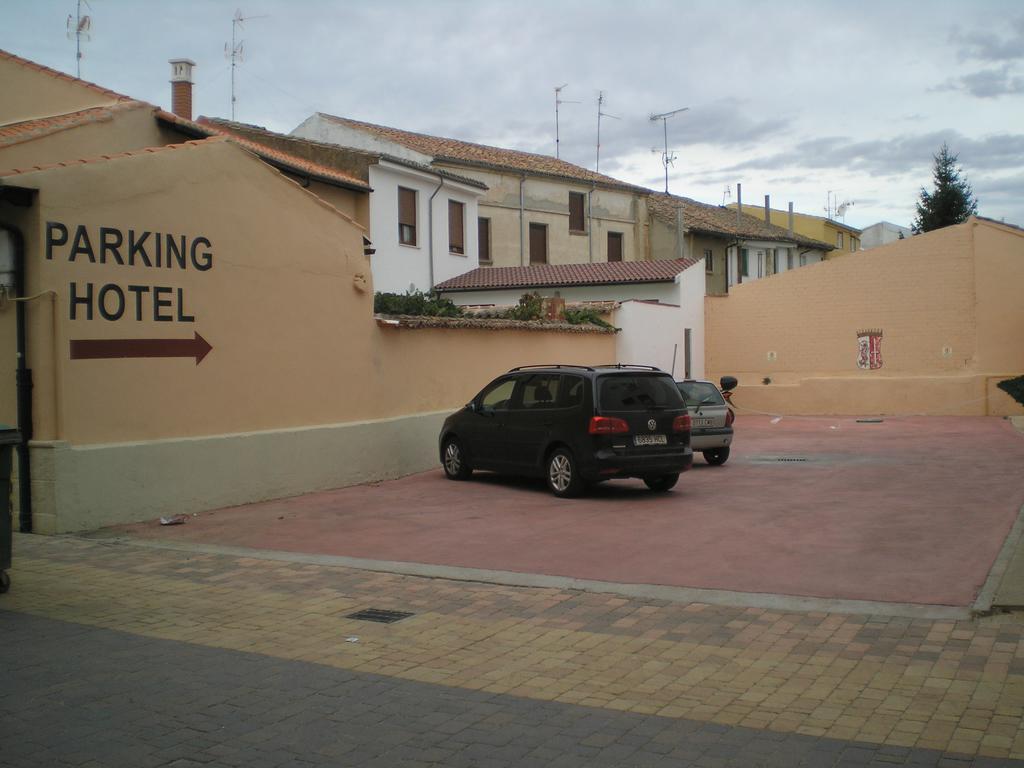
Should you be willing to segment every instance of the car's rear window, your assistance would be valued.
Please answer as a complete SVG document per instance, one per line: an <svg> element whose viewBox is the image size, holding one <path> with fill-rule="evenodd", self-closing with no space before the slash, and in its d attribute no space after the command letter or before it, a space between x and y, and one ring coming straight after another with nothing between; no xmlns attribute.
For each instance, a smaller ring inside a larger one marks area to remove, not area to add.
<svg viewBox="0 0 1024 768"><path fill-rule="evenodd" d="M725 401L717 387L710 383L706 382L679 382L678 385L679 390L688 406L694 406L704 404L724 405Z"/></svg>
<svg viewBox="0 0 1024 768"><path fill-rule="evenodd" d="M599 403L602 411L641 411L655 409L680 408L684 406L681 396L672 378L666 375L610 375L599 378Z"/></svg>

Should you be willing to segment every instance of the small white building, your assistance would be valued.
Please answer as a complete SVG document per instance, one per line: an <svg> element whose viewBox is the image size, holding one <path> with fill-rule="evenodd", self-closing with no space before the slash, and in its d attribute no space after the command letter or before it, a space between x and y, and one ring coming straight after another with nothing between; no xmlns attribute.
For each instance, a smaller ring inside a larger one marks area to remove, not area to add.
<svg viewBox="0 0 1024 768"><path fill-rule="evenodd" d="M436 286L441 295L462 306L515 306L523 294L535 292L544 297L559 296L568 303L615 302L614 324L620 328L616 345L617 363L656 365L678 377L702 377L704 372L704 312L705 278L703 260L672 259L667 260L481 268L442 282Z"/></svg>
<svg viewBox="0 0 1024 768"><path fill-rule="evenodd" d="M861 236L861 249L865 250L894 242L911 237L914 232L909 228L885 221L881 221L863 229Z"/></svg>
<svg viewBox="0 0 1024 768"><path fill-rule="evenodd" d="M404 294L408 290L430 291L435 284L479 267L477 232L478 200L486 189L483 184L419 164L382 156L377 163L369 166L370 202L370 236L375 252L371 258L374 291Z"/></svg>
<svg viewBox="0 0 1024 768"><path fill-rule="evenodd" d="M803 246L795 242L785 243L742 239L727 249L727 265L728 283L729 287L819 262L825 260L825 250Z"/></svg>

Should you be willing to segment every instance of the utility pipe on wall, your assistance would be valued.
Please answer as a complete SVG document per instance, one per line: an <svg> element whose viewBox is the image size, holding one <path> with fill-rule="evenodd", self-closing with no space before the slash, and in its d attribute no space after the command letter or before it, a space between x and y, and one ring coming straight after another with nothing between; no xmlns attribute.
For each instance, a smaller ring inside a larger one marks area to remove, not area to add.
<svg viewBox="0 0 1024 768"><path fill-rule="evenodd" d="M588 220L587 224L588 234L588 258L590 262L594 262L593 253L593 218L592 209L593 205L592 200L596 187L593 183L592 187L588 194Z"/></svg>
<svg viewBox="0 0 1024 768"><path fill-rule="evenodd" d="M520 265L526 267L525 256L524 234L525 220L524 209L525 205L524 186L526 177L523 173L520 178L519 187L519 225Z"/></svg>
<svg viewBox="0 0 1024 768"><path fill-rule="evenodd" d="M434 237L433 202L436 195L444 185L444 178L439 176L439 184L430 197L428 203L428 220L429 224L428 243L429 277L429 291L433 290L435 284L434 277Z"/></svg>

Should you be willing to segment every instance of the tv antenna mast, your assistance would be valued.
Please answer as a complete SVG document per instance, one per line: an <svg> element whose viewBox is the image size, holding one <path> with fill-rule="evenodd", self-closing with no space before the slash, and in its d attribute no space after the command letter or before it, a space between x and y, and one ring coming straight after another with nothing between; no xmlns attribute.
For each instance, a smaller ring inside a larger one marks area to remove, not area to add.
<svg viewBox="0 0 1024 768"><path fill-rule="evenodd" d="M597 126L597 138L596 161L595 171L599 173L600 149L600 135L601 121L602 117L607 117L618 120L622 118L603 112L602 108L604 103L604 95L603 91L599 91L598 101Z"/></svg>
<svg viewBox="0 0 1024 768"><path fill-rule="evenodd" d="M650 119L653 123L660 119L663 123L664 133L664 150L662 154L662 163L664 167L665 175L665 193L668 194L669 190L669 166L674 164L676 157L675 152L669 152L667 134L667 120L672 117L678 114L689 110L688 106L676 110L660 114L651 114Z"/></svg>
<svg viewBox="0 0 1024 768"><path fill-rule="evenodd" d="M91 39L90 31L91 29L91 17L88 15L82 16L82 5L85 4L87 8L91 8L86 0L77 0L77 9L75 17L68 15L66 23L67 31L67 36L69 40L74 36L76 43L76 77L81 78L81 61L82 57L81 46L81 42L84 37L87 41Z"/></svg>
<svg viewBox="0 0 1024 768"><path fill-rule="evenodd" d="M723 207L727 205L727 203L731 201L731 185L725 185L723 192L723 201L722 205Z"/></svg>
<svg viewBox="0 0 1024 768"><path fill-rule="evenodd" d="M237 30L244 28L244 22L253 19L266 18L266 15L243 16L242 10L237 9L232 21L232 40L230 46L226 43L224 47L225 57L231 61L231 119L235 121L235 107L236 103L235 86L235 71L238 63L244 61L244 40L237 40Z"/></svg>
<svg viewBox="0 0 1024 768"><path fill-rule="evenodd" d="M571 103L575 104L582 103L578 101L566 100L560 98L560 92L567 87L567 83L554 88L555 96L556 139L556 159L560 157L559 152L560 145L559 132L559 105L565 103Z"/></svg>

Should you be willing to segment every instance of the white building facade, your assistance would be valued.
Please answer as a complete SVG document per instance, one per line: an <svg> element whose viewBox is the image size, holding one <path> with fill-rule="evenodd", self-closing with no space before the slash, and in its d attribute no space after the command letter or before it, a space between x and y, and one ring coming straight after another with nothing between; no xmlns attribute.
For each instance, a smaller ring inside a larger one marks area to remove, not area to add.
<svg viewBox="0 0 1024 768"><path fill-rule="evenodd" d="M911 237L913 233L912 229L885 221L881 221L863 229L861 236L861 249L867 249L877 247Z"/></svg>
<svg viewBox="0 0 1024 768"><path fill-rule="evenodd" d="M785 243L751 240L746 240L727 248L727 275L729 287L747 282L751 282L775 274L784 272L824 260L826 254L823 250L801 247L794 243Z"/></svg>
<svg viewBox="0 0 1024 768"><path fill-rule="evenodd" d="M370 236L375 252L371 258L374 291L405 294L409 290L427 292L438 283L476 268L479 264L476 221L482 188L436 173L381 158L380 162L369 167L369 180L372 190L370 201Z"/></svg>

